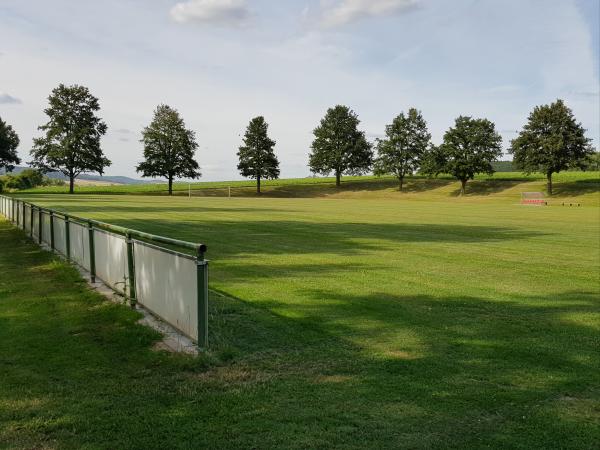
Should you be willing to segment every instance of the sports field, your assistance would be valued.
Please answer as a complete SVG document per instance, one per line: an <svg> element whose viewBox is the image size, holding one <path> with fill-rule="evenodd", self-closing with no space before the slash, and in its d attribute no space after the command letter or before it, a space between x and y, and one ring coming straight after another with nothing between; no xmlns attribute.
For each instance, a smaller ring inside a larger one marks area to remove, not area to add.
<svg viewBox="0 0 600 450"><path fill-rule="evenodd" d="M517 180L474 184L467 197L455 197L456 182L411 181L406 194L395 193L392 186L344 190L338 195L301 195L296 198L230 198L82 194L74 196L38 193L29 195L30 201L106 222L181 239L208 243L211 264L211 288L230 297L211 296L211 353L193 362L184 357L160 355L150 350L153 334L131 324L131 312L119 307L109 315L105 311L92 328L85 325L100 301L69 292L69 309L44 298L42 291L25 298L6 282L0 285L1 346L9 358L0 364L5 374L18 367L24 375L0 384L0 413L9 424L0 439L20 439L24 446L47 442L57 447L104 446L108 448L128 442L172 447L193 442L220 448L432 448L599 448L600 436L600 216L598 184L586 174L588 182L566 179L555 186L558 193L549 207L519 206L520 191L544 188L541 180ZM15 260L20 236L4 226L0 239L7 250L0 259L1 269L23 284L18 268L62 281L70 269L46 259ZM56 325L63 316L85 328L83 337L71 332L45 338L41 331L30 341L37 357L31 360L11 349L19 330L43 328L46 320ZM83 338L84 365L77 363L71 373L48 363L76 358L71 346ZM50 381L22 386L39 364ZM583 203L578 207L560 206L565 200ZM11 399L16 389L24 400Z"/></svg>

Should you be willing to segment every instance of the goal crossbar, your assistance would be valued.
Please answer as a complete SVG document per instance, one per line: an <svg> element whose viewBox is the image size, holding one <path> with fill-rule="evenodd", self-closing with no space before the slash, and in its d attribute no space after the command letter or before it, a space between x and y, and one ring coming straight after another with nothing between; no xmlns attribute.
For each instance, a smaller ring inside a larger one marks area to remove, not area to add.
<svg viewBox="0 0 600 450"><path fill-rule="evenodd" d="M524 204L533 204L540 205L545 204L547 203L542 192L522 192L521 195L521 203Z"/></svg>

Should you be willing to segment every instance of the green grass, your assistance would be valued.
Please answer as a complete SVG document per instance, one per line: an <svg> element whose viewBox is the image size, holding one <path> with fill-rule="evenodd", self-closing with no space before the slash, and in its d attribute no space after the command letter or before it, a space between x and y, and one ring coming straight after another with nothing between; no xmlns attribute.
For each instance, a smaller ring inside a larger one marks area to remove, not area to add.
<svg viewBox="0 0 600 450"><path fill-rule="evenodd" d="M30 195L33 201L123 226L209 244L212 288L231 297L211 296L211 353L195 360L151 351L155 334L135 324L135 314L124 307L103 302L76 280L76 272L25 242L21 233L0 225L0 422L0 444L14 447L193 448L598 448L600 441L600 278L600 213L596 183L578 183L579 179L557 182L558 197L583 201L583 207L528 207L518 205L519 192L537 180L472 183L474 191L462 198L455 198L453 181L433 188L426 179L413 181L407 193L397 195L392 188L357 189L349 185L332 196L315 193L314 198L191 198L134 195Z"/></svg>
<svg viewBox="0 0 600 450"><path fill-rule="evenodd" d="M327 177L325 178L310 178L267 180L262 180L263 195L278 197L307 197L339 195L339 191L335 187L335 178ZM238 181L203 182L187 183L174 183L174 192L179 195L187 195L190 187L194 196L228 196L230 187L233 196L255 196L255 180ZM494 189L499 185L507 187L520 183L528 183L529 189L545 190L545 176L541 174L526 175L516 172L499 172L492 176L484 175L477 175L474 182L470 182L469 187L476 186L471 190L474 195L479 195L482 189ZM342 179L344 187L343 191L367 191L374 195L388 195L397 191L397 180L389 176L382 177L368 176L347 176ZM144 184L138 185L89 186L76 186L76 194L127 194L164 195L168 193L166 184ZM439 188L445 186L450 188L442 193L446 195L458 195L460 185L452 177L443 175L433 179L422 177L407 178L407 191ZM576 182L578 188L584 188L600 184L600 172L563 172L554 175L553 179L558 185L558 194L561 194L560 185ZM68 193L68 186L54 186L50 187L40 187L22 191L24 193Z"/></svg>

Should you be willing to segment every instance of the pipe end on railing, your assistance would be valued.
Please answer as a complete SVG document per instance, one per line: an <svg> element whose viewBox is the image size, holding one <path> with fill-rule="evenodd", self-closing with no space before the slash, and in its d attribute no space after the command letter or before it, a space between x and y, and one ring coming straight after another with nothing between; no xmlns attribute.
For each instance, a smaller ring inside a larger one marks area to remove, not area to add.
<svg viewBox="0 0 600 450"><path fill-rule="evenodd" d="M197 250L197 256L199 260L204 260L204 254L206 253L207 249L207 245L205 244L199 244Z"/></svg>

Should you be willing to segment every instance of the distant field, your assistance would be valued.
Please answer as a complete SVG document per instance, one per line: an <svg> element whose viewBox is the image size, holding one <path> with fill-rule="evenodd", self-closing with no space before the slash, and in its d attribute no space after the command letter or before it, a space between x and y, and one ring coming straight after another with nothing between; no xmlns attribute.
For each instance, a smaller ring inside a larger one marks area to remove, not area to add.
<svg viewBox="0 0 600 450"><path fill-rule="evenodd" d="M112 182L108 181L86 180L82 179L78 179L75 181L76 187L95 187L102 186L100 187L115 186L121 186L121 184L119 183ZM60 186L54 186L53 188L62 187Z"/></svg>
<svg viewBox="0 0 600 450"><path fill-rule="evenodd" d="M48 369L51 386L35 379L30 390L21 389L20 408L10 414L10 434L39 445L41 434L59 447L81 447L101 437L107 448L135 438L153 437L153 445L166 447L193 440L214 448L448 448L598 448L600 433L600 357L600 219L598 173L566 173L555 177L557 195L548 207L519 206L520 191L542 189L540 177L503 173L500 177L476 179L465 198L457 198L455 181L418 179L410 183L406 194L395 193L392 180L352 179L334 194L326 179L307 180L307 184L321 184L311 195L293 179L271 184L273 191L288 184L305 193L300 198L194 198L134 195L68 195L30 194L31 201L127 227L208 244L211 267L211 287L233 299L212 298L212 356L193 366L141 355L129 358L128 339L105 336L107 324L86 331L86 355L102 354L82 368L93 385L69 387L69 373ZM16 307L0 315L5 324L30 323L32 306ZM5 400L23 382L17 376L0 388ZM115 384L110 384L111 372L136 374ZM130 339L146 349L148 338L131 331ZM67 348L53 355L60 361L76 358ZM116 398L117 417L101 398ZM582 207L560 207L565 198L584 203ZM72 404L89 405L72 414ZM30 367L15 356L12 365ZM76 334L68 335L67 343L79 342Z"/></svg>
<svg viewBox="0 0 600 450"><path fill-rule="evenodd" d="M363 177L344 177L342 189L335 188L335 178L309 178L262 181L263 196L272 197L318 197L325 196L348 197L395 197L408 194L421 194L428 191L437 198L457 196L459 191L459 183L450 177L443 176L433 179L415 177L407 179L404 194L397 193L397 180L392 177L361 176ZM525 175L521 173L503 172L492 176L480 175L468 183L467 195L477 196L509 190L512 195L520 196L518 189L545 191L545 177L541 174ZM188 189L195 196L228 196L230 191L232 196L241 197L255 196L255 180L237 181L182 183L174 183L175 195L188 195ZM600 172L564 172L554 175L556 197L566 197L600 191ZM126 194L167 195L167 184L143 184L137 185L92 186L77 186L76 194ZM68 186L55 186L30 189L23 193L68 193ZM420 200L427 196L419 195Z"/></svg>

